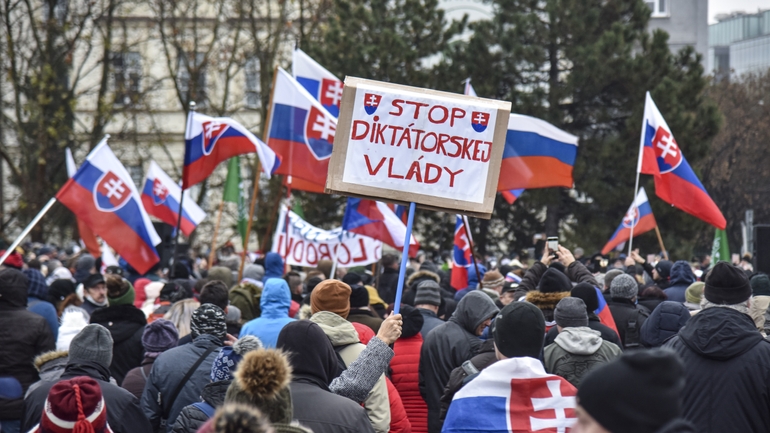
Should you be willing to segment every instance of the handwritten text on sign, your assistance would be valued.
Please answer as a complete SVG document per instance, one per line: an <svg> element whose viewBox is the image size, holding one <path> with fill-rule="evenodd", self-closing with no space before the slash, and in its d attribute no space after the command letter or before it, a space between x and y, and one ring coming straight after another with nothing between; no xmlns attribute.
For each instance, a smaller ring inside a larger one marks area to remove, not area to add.
<svg viewBox="0 0 770 433"><path fill-rule="evenodd" d="M480 100L471 108L464 101L436 95L431 96L405 91L394 91L361 83L356 91L343 178L343 182L380 188L395 189L444 198L479 203L484 201L498 107Z"/></svg>
<svg viewBox="0 0 770 433"><path fill-rule="evenodd" d="M317 266L320 260L334 260L336 254L339 265L344 267L361 266L376 262L382 257L382 243L369 237L348 232L344 233L340 239L341 228L330 230L323 230L308 223L293 212L289 211L289 234L288 239L284 229L286 222L286 207L279 215L279 225L273 239L273 250L286 258L286 262L291 265L313 267Z"/></svg>

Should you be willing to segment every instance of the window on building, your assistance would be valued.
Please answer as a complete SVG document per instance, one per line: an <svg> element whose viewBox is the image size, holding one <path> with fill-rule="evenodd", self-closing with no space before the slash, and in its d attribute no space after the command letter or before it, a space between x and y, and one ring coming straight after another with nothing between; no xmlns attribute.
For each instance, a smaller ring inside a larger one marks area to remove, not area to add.
<svg viewBox="0 0 770 433"><path fill-rule="evenodd" d="M126 168L133 182L137 188L141 188L142 183L144 179L144 175L141 163L136 165L126 165Z"/></svg>
<svg viewBox="0 0 770 433"><path fill-rule="evenodd" d="M260 79L260 63L258 58L251 58L247 60L244 68L245 74L245 88L246 106L251 109L257 109L261 108Z"/></svg>
<svg viewBox="0 0 770 433"><path fill-rule="evenodd" d="M648 0L645 2L652 12L651 15L653 17L666 17L670 16L670 12L668 9L668 0Z"/></svg>
<svg viewBox="0 0 770 433"><path fill-rule="evenodd" d="M207 73L203 53L186 53L178 55L177 68L177 83L181 94L185 104L189 103L188 97L193 99L199 107L206 103L206 77ZM197 75L196 84L191 88L190 83L192 75Z"/></svg>
<svg viewBox="0 0 770 433"><path fill-rule="evenodd" d="M141 92L142 68L142 56L137 52L125 52L121 53L114 53L112 57L115 98L116 105L128 105L135 104L138 100Z"/></svg>

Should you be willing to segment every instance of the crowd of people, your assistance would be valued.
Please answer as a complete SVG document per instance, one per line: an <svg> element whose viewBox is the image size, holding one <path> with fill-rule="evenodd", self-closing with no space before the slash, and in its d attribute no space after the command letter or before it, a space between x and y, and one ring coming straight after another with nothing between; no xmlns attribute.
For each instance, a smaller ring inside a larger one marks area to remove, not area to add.
<svg viewBox="0 0 770 433"><path fill-rule="evenodd" d="M138 275L129 265L103 267L100 260L85 253L70 255L51 246L31 245L13 252L0 268L0 432L154 433L235 432L386 432L403 433L538 432L609 433L770 432L770 343L767 339L770 277L724 262L701 267L686 261L672 262L659 257L649 264L638 252L611 262L583 258L560 245L556 251L545 247L540 260L481 260L468 267L467 288L451 288L449 265L420 257L409 262L401 305L395 307L400 258L386 253L376 267L344 269L324 260L314 269L286 267L280 254L270 253L241 267L241 256L224 253L213 266L180 259L169 269Z"/></svg>

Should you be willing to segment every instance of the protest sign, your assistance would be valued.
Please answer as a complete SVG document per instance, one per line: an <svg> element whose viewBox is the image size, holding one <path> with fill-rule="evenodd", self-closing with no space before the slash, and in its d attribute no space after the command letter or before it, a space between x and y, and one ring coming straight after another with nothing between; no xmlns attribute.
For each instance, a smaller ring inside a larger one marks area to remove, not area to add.
<svg viewBox="0 0 770 433"><path fill-rule="evenodd" d="M311 225L292 211L288 211L288 238L284 228L287 221L286 214L287 210L284 206L279 216L279 224L273 239L273 251L284 257L287 264L292 265L310 267L316 267L320 260L335 260L335 255L339 265L344 267L359 266L377 262L382 256L382 243L370 237L359 235L337 228L330 230L324 230Z"/></svg>
<svg viewBox="0 0 770 433"><path fill-rule="evenodd" d="M511 103L349 77L345 81L341 107L327 179L325 191L405 203L414 202L423 207L489 218L493 208Z"/></svg>

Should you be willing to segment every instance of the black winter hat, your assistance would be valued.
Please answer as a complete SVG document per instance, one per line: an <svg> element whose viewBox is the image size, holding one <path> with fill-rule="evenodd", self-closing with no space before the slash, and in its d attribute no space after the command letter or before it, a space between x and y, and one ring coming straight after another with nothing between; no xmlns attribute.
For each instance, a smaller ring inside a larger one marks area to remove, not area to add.
<svg viewBox="0 0 770 433"><path fill-rule="evenodd" d="M571 293L571 297L579 298L582 299L586 306L587 311L589 314L595 312L599 307L599 303L598 296L596 290L592 284L583 282L578 284L572 289Z"/></svg>
<svg viewBox="0 0 770 433"><path fill-rule="evenodd" d="M361 285L362 283L362 279L361 275L356 273L350 272L348 272L343 276L342 281L352 287L354 285Z"/></svg>
<svg viewBox="0 0 770 433"><path fill-rule="evenodd" d="M91 274L83 281L83 285L84 289L89 289L95 287L99 284L104 284L106 279L99 273Z"/></svg>
<svg viewBox="0 0 770 433"><path fill-rule="evenodd" d="M670 276L670 271L673 266L673 262L666 260L661 260L656 264L654 268L658 273L663 280L668 280Z"/></svg>
<svg viewBox="0 0 770 433"><path fill-rule="evenodd" d="M538 286L538 290L543 293L568 292L572 289L572 285L568 277L562 272L553 268L549 268L542 276Z"/></svg>
<svg viewBox="0 0 770 433"><path fill-rule="evenodd" d="M68 279L58 279L53 281L49 287L47 301L55 305L59 302L63 301L66 297L72 294L76 293L76 288L75 283Z"/></svg>
<svg viewBox="0 0 770 433"><path fill-rule="evenodd" d="M724 261L720 261L713 268L709 274L705 283L704 296L708 301L717 304L731 305L743 303L750 298L752 294L752 288L746 275L743 270Z"/></svg>
<svg viewBox="0 0 770 433"><path fill-rule="evenodd" d="M417 308L402 303L400 310L400 314L402 315L403 322L401 338L409 338L419 334L424 323L424 318Z"/></svg>
<svg viewBox="0 0 770 433"><path fill-rule="evenodd" d="M545 319L540 309L528 302L512 302L499 312L492 324L492 332L495 344L499 352L508 358L525 357L539 358L543 347L545 330Z"/></svg>
<svg viewBox="0 0 770 433"><path fill-rule="evenodd" d="M680 394L684 386L684 367L675 353L667 349L653 349L645 351L634 351L626 352L620 357L591 371L581 382L577 394L577 403L607 430L613 432L636 433L653 433L674 419L681 415L681 405Z"/></svg>
<svg viewBox="0 0 770 433"><path fill-rule="evenodd" d="M352 308L356 308L365 307L369 306L370 302L368 290L362 285L351 285L350 306Z"/></svg>
<svg viewBox="0 0 770 433"><path fill-rule="evenodd" d="M770 279L767 274L761 273L757 273L750 278L750 283L752 290L753 296L770 296Z"/></svg>

